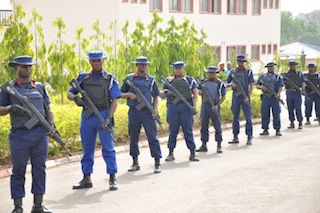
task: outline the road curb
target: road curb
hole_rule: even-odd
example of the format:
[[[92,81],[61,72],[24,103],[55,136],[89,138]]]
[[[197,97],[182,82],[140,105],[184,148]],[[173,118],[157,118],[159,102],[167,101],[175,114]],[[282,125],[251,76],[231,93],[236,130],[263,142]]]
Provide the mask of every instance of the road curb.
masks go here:
[[[46,166],[47,168],[51,168],[70,163],[80,161],[82,157],[82,154],[79,154],[68,157],[65,157],[53,160],[50,160],[46,161]],[[2,170],[0,166],[0,179],[8,177],[12,174],[12,168],[3,169]],[[115,149],[116,153],[127,152],[129,151],[129,143],[128,145],[124,145],[115,147]],[[161,145],[162,144],[167,143],[168,137],[169,136],[165,136],[165,137],[158,138],[158,139]],[[139,147],[149,147],[148,142],[147,140],[139,142]],[[223,130],[230,129],[232,128],[232,123],[228,123],[230,124],[223,124],[222,127]],[[262,119],[258,118],[256,119],[252,119],[253,125],[260,124]],[[96,150],[95,153],[95,157],[101,157],[102,155],[101,150]],[[197,129],[193,131],[194,136],[199,136],[200,134],[200,129]],[[179,132],[177,139],[177,140],[182,139],[183,139],[183,134]],[[29,163],[26,171],[29,172],[31,171],[31,166]],[[245,121],[241,121],[239,126],[243,127],[245,125]],[[214,129],[212,126],[208,129],[210,133],[214,131]]]

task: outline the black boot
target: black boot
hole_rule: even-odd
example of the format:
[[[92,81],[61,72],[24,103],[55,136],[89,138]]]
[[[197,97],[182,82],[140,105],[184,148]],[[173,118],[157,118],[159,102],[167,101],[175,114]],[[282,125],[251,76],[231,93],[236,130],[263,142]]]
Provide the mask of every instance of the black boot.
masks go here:
[[[309,117],[306,118],[307,120],[305,124],[306,125],[310,125],[311,124],[310,119]]]
[[[262,136],[269,135],[269,133],[267,129],[264,129],[262,133],[259,134]]]
[[[189,160],[192,161],[199,161],[199,159],[195,154],[195,150],[193,149],[191,150],[190,151],[190,155]]]
[[[294,122],[291,122],[288,128],[289,129],[294,129],[295,127]]]
[[[51,211],[46,208],[47,207],[42,206],[43,199],[43,195],[34,195],[34,207],[33,205],[31,213],[52,213]]]
[[[248,136],[247,139],[247,143],[245,144],[249,145],[252,145],[252,136]]]
[[[208,143],[203,141],[202,144],[199,149],[196,150],[196,152],[207,152],[208,151],[206,143]]]
[[[161,169],[160,160],[159,158],[155,158],[155,162],[154,173],[161,173]]]
[[[282,136],[281,131],[280,133],[280,129],[277,129],[276,132],[276,134],[274,135],[278,136]]]
[[[84,176],[82,180],[78,183],[73,185],[73,189],[79,189],[92,188],[93,184],[92,186],[92,182],[91,179],[90,174],[84,174]]]
[[[232,144],[238,144],[239,142],[238,135],[236,134],[234,134],[234,138],[230,141],[227,143]]]
[[[217,153],[223,153],[221,145],[222,142],[221,141],[217,141]]]
[[[133,157],[133,162],[132,166],[127,170],[130,172],[136,171],[140,170],[140,167],[138,161],[138,157],[136,156],[137,157]]]
[[[110,191],[114,191],[118,189],[117,184],[116,178],[115,174],[110,174],[109,185],[109,187]]]
[[[15,208],[14,209],[12,212],[13,213],[23,213],[22,202],[22,198],[16,198],[18,199],[14,199],[14,204]]]
[[[303,129],[303,125],[301,120],[299,123],[298,129]]]
[[[169,154],[166,158],[165,161],[174,161],[175,159],[173,152],[175,150],[172,148],[169,149]]]

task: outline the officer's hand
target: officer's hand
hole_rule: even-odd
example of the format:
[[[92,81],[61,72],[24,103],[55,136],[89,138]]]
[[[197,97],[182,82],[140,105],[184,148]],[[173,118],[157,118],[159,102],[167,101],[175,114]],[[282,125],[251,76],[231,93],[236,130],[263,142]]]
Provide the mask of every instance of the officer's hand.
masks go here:
[[[163,90],[166,97],[174,97],[174,95],[169,89],[165,89]]]
[[[104,124],[103,128],[107,128],[111,129],[112,128],[111,119],[110,118],[106,118],[105,122],[105,126]]]
[[[213,107],[212,105],[212,111],[214,112],[218,110],[218,105],[214,105]]]
[[[237,85],[234,83],[231,84],[232,89],[235,89],[233,90],[237,89]]]
[[[152,115],[153,119],[156,119],[158,115],[158,113],[159,112],[155,111],[154,112]]]
[[[137,96],[133,93],[128,93],[128,95],[129,99],[134,100],[138,99],[137,98]]]
[[[245,104],[249,104],[249,98],[247,96],[244,100]]]
[[[83,100],[81,100],[83,99],[78,96],[74,96],[73,100],[74,100],[75,103],[79,106],[85,107],[85,104]]]
[[[261,88],[263,92],[267,92],[268,91],[266,87],[265,86],[261,86]]]
[[[11,104],[13,105],[9,105],[8,110],[8,112],[13,114],[16,115],[21,115],[28,114],[29,111],[23,107],[17,104]]]
[[[280,99],[280,94],[277,93],[275,96],[276,99]]]
[[[58,133],[54,124],[50,124],[54,129],[51,131],[47,132],[47,135],[52,138],[54,138],[55,133]]]
[[[305,90],[301,90],[300,94],[301,92],[301,95],[305,95]]]

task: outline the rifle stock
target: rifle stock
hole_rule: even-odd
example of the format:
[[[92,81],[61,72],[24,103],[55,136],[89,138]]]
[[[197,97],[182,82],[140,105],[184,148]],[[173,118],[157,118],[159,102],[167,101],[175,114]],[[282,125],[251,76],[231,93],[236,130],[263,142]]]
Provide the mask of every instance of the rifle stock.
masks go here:
[[[107,124],[105,119],[102,116],[97,108],[94,104],[86,91],[82,89],[79,83],[76,79],[72,79],[70,83],[69,84],[74,88],[81,94],[83,99],[85,103],[86,112],[85,111],[85,116],[89,117],[92,112],[95,114],[102,125],[102,126],[110,135],[113,141],[115,142],[115,139],[110,128]],[[86,113],[88,111],[90,113]]]
[[[21,95],[7,80],[1,87],[1,89],[12,95],[17,98],[30,113],[29,112],[30,119],[26,122],[25,126],[29,129],[33,127],[39,122],[43,125],[48,132],[55,132],[53,136],[54,140],[56,140],[65,151],[71,156],[71,153],[66,149],[64,141],[61,138],[54,127],[49,124],[47,120],[43,117],[41,113],[36,109],[32,103],[30,103],[26,97]]]

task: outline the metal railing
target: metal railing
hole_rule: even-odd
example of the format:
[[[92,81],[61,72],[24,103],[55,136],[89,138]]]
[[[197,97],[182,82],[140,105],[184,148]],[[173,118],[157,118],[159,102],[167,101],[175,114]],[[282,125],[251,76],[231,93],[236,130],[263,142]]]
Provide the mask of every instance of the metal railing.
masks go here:
[[[13,21],[9,18],[12,16],[12,10],[0,10],[0,25],[5,26],[11,26],[12,22]]]

